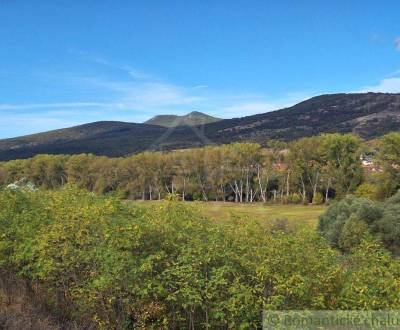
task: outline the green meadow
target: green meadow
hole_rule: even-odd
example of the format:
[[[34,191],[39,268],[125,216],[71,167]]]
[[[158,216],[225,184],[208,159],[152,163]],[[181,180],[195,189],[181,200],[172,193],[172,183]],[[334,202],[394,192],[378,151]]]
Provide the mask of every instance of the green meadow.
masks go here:
[[[213,220],[223,220],[221,221],[231,220],[235,218],[244,218],[255,219],[264,222],[280,220],[286,219],[292,223],[295,221],[299,224],[308,224],[314,228],[316,226],[318,218],[327,208],[325,205],[306,205],[284,204],[274,204],[252,203],[245,204],[241,203],[219,202],[196,202],[185,202],[184,204],[192,207],[196,209],[205,216]],[[142,207],[159,204],[159,201],[134,201],[133,204]]]

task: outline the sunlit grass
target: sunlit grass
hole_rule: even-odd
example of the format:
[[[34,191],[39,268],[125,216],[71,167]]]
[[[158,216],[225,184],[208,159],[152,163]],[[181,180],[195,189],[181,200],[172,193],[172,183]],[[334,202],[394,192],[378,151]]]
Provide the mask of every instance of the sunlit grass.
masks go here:
[[[325,206],[308,205],[276,204],[251,203],[246,204],[222,202],[185,202],[189,205],[197,207],[201,213],[210,218],[216,220],[230,220],[234,218],[249,218],[261,221],[273,221],[279,219],[286,219],[291,222],[294,221],[315,227],[319,216],[326,210]],[[159,202],[156,201],[148,202],[136,201],[132,203],[139,205],[153,205]]]

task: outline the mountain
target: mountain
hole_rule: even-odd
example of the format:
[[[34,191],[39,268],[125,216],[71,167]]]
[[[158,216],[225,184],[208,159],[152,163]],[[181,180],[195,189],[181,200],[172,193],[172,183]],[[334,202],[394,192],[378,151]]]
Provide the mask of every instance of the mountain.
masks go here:
[[[357,94],[334,94],[317,96],[288,108],[271,112],[239,118],[222,120],[199,126],[180,125],[172,128],[147,123],[139,124],[119,122],[97,122],[64,129],[9,139],[0,140],[0,160],[5,160],[30,157],[39,153],[62,154],[91,153],[112,156],[122,156],[145,150],[167,150],[202,146],[209,144],[229,143],[233,141],[253,141],[263,144],[269,139],[280,139],[288,141],[303,137],[324,133],[353,133],[367,139],[375,138],[388,132],[400,130],[400,94],[367,93]]]
[[[160,115],[156,116],[145,122],[145,124],[157,125],[166,127],[189,126],[204,125],[210,123],[216,122],[222,120],[222,119],[210,116],[201,112],[194,111],[190,113],[182,116],[172,115]]]
[[[105,154],[111,156],[118,156],[143,150],[143,146],[151,147],[152,143],[154,142],[165,133],[167,129],[159,126],[110,121],[101,121],[64,129],[55,130],[43,133],[29,135],[15,138],[0,140],[0,160],[22,158],[30,157],[36,154],[46,153],[53,154],[73,154],[84,153]]]
[[[252,140],[263,144],[268,139],[294,140],[302,137],[315,135],[323,133],[353,133],[367,139],[378,137],[388,132],[400,130],[400,94],[378,93],[360,93],[348,94],[342,93],[317,96],[284,109],[246,117],[227,120],[207,125],[205,134],[212,140],[225,143],[231,140]]]

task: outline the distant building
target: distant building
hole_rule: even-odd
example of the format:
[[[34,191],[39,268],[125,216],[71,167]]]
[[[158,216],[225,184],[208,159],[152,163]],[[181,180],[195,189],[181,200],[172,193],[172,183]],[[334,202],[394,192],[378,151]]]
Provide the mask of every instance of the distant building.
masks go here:
[[[382,172],[382,168],[374,162],[373,156],[369,155],[362,155],[361,154],[360,159],[362,163],[362,167],[363,167],[365,171],[370,172]]]

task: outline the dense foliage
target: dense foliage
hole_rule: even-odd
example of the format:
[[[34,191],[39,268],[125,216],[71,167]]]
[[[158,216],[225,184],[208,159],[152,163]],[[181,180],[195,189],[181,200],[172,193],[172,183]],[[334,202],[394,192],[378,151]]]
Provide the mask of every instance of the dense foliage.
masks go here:
[[[316,232],[305,229],[293,232],[283,232],[280,226],[262,224],[249,220],[237,220],[229,222],[215,222],[202,217],[195,209],[176,201],[174,196],[168,201],[143,209],[110,196],[100,196],[68,186],[61,190],[53,191],[5,190],[0,193],[0,266],[2,270],[17,274],[47,299],[54,308],[54,312],[76,319],[92,320],[99,328],[115,328],[122,329],[167,327],[172,329],[187,328],[236,328],[247,329],[260,327],[262,309],[395,309],[400,308],[400,263],[374,240],[368,237],[361,239],[358,246],[344,257]]]
[[[87,154],[69,156],[39,155],[33,158],[0,163],[0,185],[8,185],[25,178],[39,187],[46,189],[54,189],[70,183],[97,193],[119,192],[122,196],[134,199],[162,199],[170,193],[179,194],[183,200],[227,200],[239,202],[270,201],[289,203],[325,203],[336,197],[343,197],[350,193],[363,197],[382,200],[393,195],[400,187],[400,133],[390,133],[375,143],[367,143],[352,135],[330,134],[301,139],[288,144],[276,141],[270,141],[267,148],[262,148],[256,143],[240,143],[164,153],[158,152],[146,152],[124,158],[99,157]]]
[[[166,153],[156,152],[147,152],[124,158],[110,158],[84,154],[71,156],[40,155],[30,159],[0,163],[0,184],[11,184],[25,177],[37,186],[46,189],[58,188],[69,182],[97,193],[120,192],[124,197],[147,199],[161,199],[170,193],[178,193],[183,200],[229,200],[238,202],[271,201],[298,203],[324,203],[335,197],[342,197],[355,191],[369,177],[363,169],[360,157],[364,147],[360,139],[351,135],[330,134],[297,140],[289,144],[273,141],[269,142],[268,148],[263,149],[256,143],[237,143],[215,147],[210,147]],[[391,194],[393,189],[388,187],[382,195]],[[364,188],[360,193],[366,193]]]
[[[328,240],[335,246],[345,251],[348,251],[356,246],[361,242],[363,238],[369,234],[373,235],[380,240],[390,250],[396,254],[400,254],[400,192],[384,202],[374,202],[367,199],[350,196],[331,206],[324,215],[320,216],[319,229]]]

